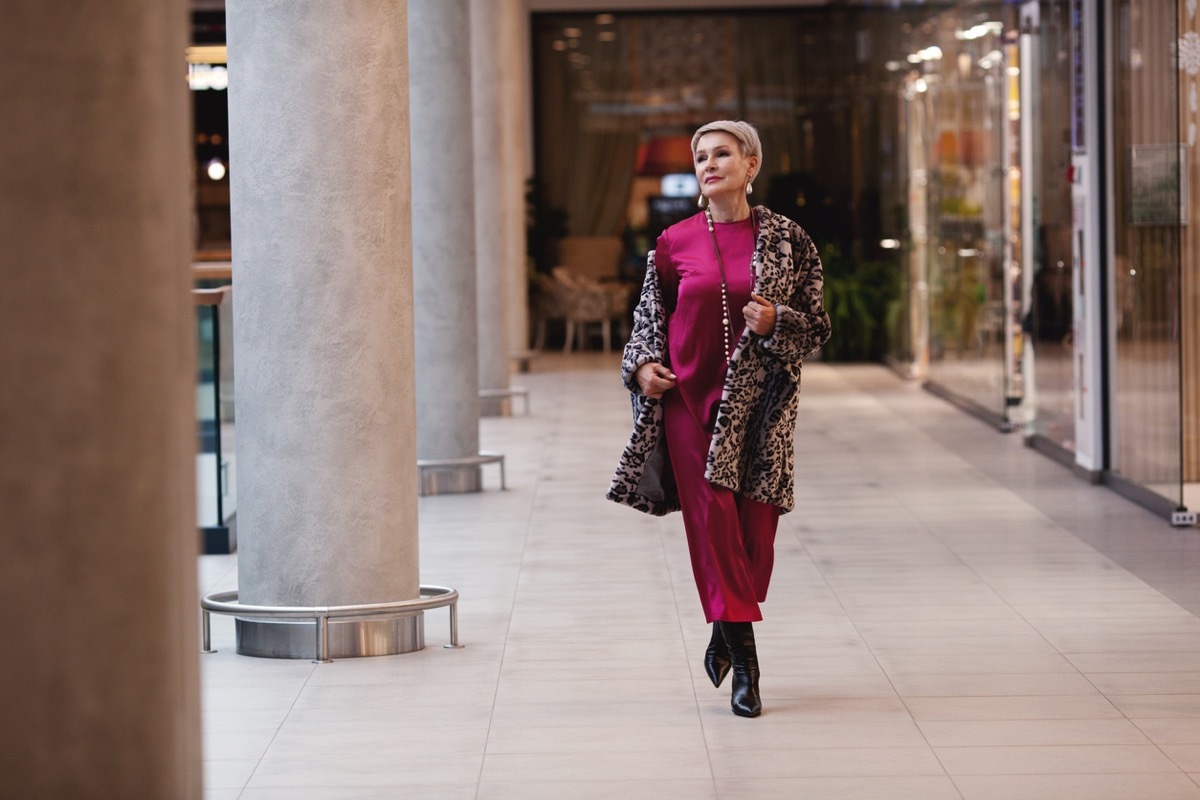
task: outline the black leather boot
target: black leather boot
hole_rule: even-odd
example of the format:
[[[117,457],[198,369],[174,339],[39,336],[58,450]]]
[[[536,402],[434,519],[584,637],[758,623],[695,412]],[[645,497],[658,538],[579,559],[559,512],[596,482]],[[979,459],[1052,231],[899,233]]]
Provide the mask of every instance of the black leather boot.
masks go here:
[[[705,671],[715,687],[719,687],[730,670],[731,664],[729,649],[721,630],[721,623],[714,621],[712,635],[704,659]]]
[[[729,649],[733,671],[731,705],[732,710],[735,715],[746,717],[758,717],[762,709],[759,687],[760,674],[752,623],[748,622],[721,622],[720,626]]]

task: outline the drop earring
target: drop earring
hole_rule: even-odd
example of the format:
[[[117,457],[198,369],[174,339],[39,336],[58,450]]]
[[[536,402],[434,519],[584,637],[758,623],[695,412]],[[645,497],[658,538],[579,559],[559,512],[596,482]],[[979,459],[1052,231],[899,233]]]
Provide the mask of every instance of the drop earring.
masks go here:
[[[701,209],[706,209],[708,205],[707,198],[702,194],[698,197],[697,206]]]
[[[752,183],[748,182],[746,186],[746,194],[748,195],[752,194],[753,190],[753,188]]]

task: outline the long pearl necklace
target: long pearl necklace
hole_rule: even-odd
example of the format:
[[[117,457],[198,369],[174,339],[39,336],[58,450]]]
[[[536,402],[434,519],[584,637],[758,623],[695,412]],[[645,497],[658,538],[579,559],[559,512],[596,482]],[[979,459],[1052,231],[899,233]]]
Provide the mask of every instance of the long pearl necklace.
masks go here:
[[[726,276],[711,213],[707,208],[704,213],[710,235],[712,240],[721,278],[721,289],[723,316],[722,325],[724,344],[724,355],[728,367],[730,361],[730,341],[733,333],[732,316],[729,305]],[[754,288],[755,276],[752,256],[749,266],[752,289]],[[751,208],[752,228],[757,232],[757,220],[753,210]]]

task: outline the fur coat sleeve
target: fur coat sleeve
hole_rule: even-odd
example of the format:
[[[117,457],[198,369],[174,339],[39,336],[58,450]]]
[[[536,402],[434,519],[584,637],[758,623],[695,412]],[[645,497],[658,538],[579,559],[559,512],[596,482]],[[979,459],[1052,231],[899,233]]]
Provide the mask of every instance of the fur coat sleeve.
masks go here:
[[[794,221],[758,206],[759,232],[754,254],[755,292],[776,306],[776,327],[768,338],[745,331],[736,346],[728,370],[707,460],[706,477],[710,482],[790,512],[794,505],[794,442],[802,362],[828,341],[831,326],[823,305],[821,262],[811,239]],[[622,358],[622,380],[632,396],[634,430],[623,452],[606,497],[650,514],[662,515],[679,509],[679,500],[666,448],[660,401],[642,396],[634,375],[640,366],[651,361],[664,362],[668,332],[665,309],[652,251],[634,320],[634,328]]]

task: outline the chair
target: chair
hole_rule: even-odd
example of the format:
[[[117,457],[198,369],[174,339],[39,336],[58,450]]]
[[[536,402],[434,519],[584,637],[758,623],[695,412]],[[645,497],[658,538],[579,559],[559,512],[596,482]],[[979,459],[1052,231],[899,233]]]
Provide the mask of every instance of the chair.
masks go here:
[[[630,298],[635,287],[621,281],[620,268],[624,248],[620,238],[615,236],[568,236],[561,240],[559,247],[560,265],[553,270],[551,278],[541,277],[538,281],[539,301],[535,303],[538,317],[537,349],[544,344],[545,323],[547,319],[563,319],[566,327],[564,352],[570,352],[574,344],[577,324],[600,323],[605,352],[612,348],[612,320],[617,320],[627,335]]]
[[[538,323],[535,348],[541,350],[545,339],[545,326],[548,319],[563,319],[565,324],[564,353],[569,353],[574,345],[577,324],[581,325],[593,322],[600,322],[605,352],[611,348],[612,294],[593,280],[574,275],[565,267],[556,267],[550,276],[539,275],[535,278],[538,291],[535,307],[537,311]]]

